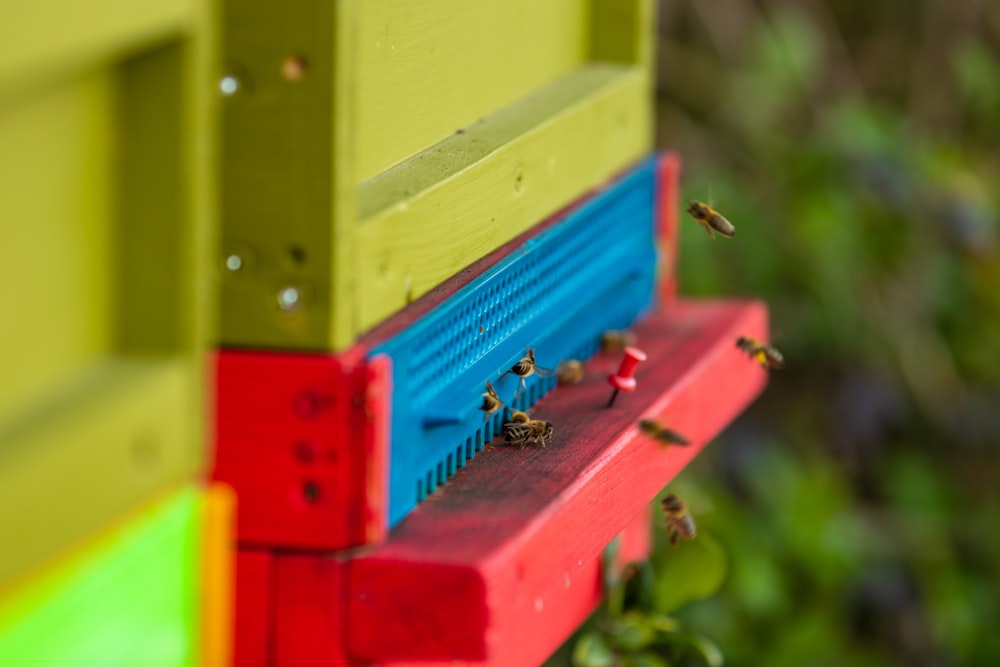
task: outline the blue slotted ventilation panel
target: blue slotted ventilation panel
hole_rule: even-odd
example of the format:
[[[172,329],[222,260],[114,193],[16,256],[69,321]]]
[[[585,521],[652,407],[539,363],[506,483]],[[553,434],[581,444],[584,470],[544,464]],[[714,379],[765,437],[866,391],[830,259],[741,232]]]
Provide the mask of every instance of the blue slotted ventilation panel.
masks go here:
[[[389,520],[393,526],[501,432],[503,410],[484,423],[480,407],[487,378],[505,403],[510,406],[520,380],[512,374],[499,379],[530,347],[535,349],[537,365],[554,369],[563,358],[586,359],[597,351],[603,330],[627,328],[650,304],[654,290],[656,258],[653,233],[655,210],[655,161],[650,159],[595,196],[550,228],[531,239],[409,327],[371,351],[372,355],[383,353],[392,357],[392,383]],[[556,379],[531,376],[515,408],[529,408],[555,386]]]

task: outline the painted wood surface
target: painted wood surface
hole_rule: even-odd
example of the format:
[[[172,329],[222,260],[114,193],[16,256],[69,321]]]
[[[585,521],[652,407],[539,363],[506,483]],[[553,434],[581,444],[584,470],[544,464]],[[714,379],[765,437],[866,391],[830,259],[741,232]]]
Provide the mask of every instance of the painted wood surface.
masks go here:
[[[765,385],[766,373],[743,356],[733,343],[740,334],[767,338],[767,313],[760,303],[679,302],[650,318],[637,328],[638,344],[649,357],[637,370],[638,391],[621,396],[609,410],[607,375],[617,369],[619,358],[600,358],[588,365],[585,383],[559,391],[543,401],[532,415],[555,424],[555,437],[547,449],[533,447],[523,450],[494,443],[394,530],[387,543],[359,555],[349,567],[349,644],[353,658],[393,665],[447,659],[490,665],[537,665],[559,645],[584,617],[596,598],[590,569],[604,547]],[[664,418],[693,442],[691,447],[665,449],[637,432],[636,421],[649,417]]]
[[[48,80],[70,72],[77,72],[108,60],[118,59],[124,53],[141,49],[144,45],[175,37],[197,25],[196,17],[200,14],[196,0],[100,0],[84,3],[67,0],[38,0],[28,3],[8,2],[0,3],[0,100],[14,88],[21,89],[36,87],[40,79]]]
[[[201,489],[191,486],[143,509],[95,536],[89,543],[25,585],[0,598],[0,664],[39,667],[127,667],[139,664],[151,667],[194,667],[199,661],[201,535],[205,508]],[[4,532],[4,547],[11,543],[6,537],[17,534]]]
[[[213,479],[233,486],[238,496],[236,529],[238,542],[245,547],[330,551],[381,540],[386,530],[387,490],[388,409],[391,395],[389,364],[383,356],[367,360],[362,349],[356,348],[341,356],[314,355],[225,350],[219,353],[216,365],[218,391]]]
[[[659,278],[658,283],[660,298],[665,304],[671,301],[677,296],[678,251],[680,227],[679,222],[681,204],[680,199],[680,184],[681,158],[679,154],[673,152],[665,154],[658,165],[657,181],[658,215],[656,234],[659,258]]]
[[[542,3],[531,0],[511,0],[501,3],[454,0],[391,0],[362,4],[357,16],[357,157],[356,174],[359,182],[377,175],[397,163],[419,153],[454,133],[582,65],[588,57],[587,42],[590,31],[587,2],[576,0],[552,0]]]
[[[206,345],[207,314],[205,261],[211,221],[207,83],[210,51],[205,30],[191,32],[72,77],[45,81],[0,102],[0,179],[6,186],[0,209],[6,242],[0,246],[0,296],[13,316],[0,330],[0,363],[5,369],[0,398],[0,501],[5,507],[32,506],[33,512],[2,517],[0,531],[20,536],[0,549],[0,587],[49,559],[157,491],[190,478],[203,465],[204,407],[203,353]]]
[[[436,22],[407,5],[386,22],[389,9],[378,3],[326,3],[314,0],[288,7],[259,2],[225,3],[224,33],[226,72],[239,86],[223,103],[222,244],[216,261],[222,276],[222,341],[228,345],[318,351],[342,350],[375,324],[399,310],[449,276],[536,223],[647,153],[652,144],[649,55],[652,18],[649,0],[628,0],[632,10],[611,10],[606,3],[543,3],[515,22],[512,17],[524,2],[428,3],[427,16],[457,10]],[[497,67],[498,52],[521,48],[513,62],[535,58],[529,73],[516,67],[496,82],[482,70]],[[556,39],[524,45],[536,31],[574,17],[579,20],[561,28]],[[469,56],[436,66],[442,54],[471,41]],[[291,56],[307,64],[301,76],[283,76],[282,64]],[[606,30],[607,38],[571,40],[566,35]],[[294,305],[281,307],[279,294],[295,294]],[[238,270],[224,269],[230,257],[237,257]],[[378,44],[385,33],[394,52]],[[488,96],[468,93],[486,85]],[[529,19],[536,14],[546,19],[537,25]],[[473,40],[484,30],[489,39]],[[451,67],[465,79],[459,84]]]
[[[233,636],[233,667],[274,667],[274,634],[276,556],[268,551],[241,549],[235,552],[235,586]]]

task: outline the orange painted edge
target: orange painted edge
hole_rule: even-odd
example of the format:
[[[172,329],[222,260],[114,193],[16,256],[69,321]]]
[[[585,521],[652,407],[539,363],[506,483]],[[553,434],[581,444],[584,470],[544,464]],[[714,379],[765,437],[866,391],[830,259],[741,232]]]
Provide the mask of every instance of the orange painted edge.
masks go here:
[[[205,490],[203,505],[201,568],[201,641],[200,664],[206,667],[228,667],[232,664],[233,652],[232,648],[233,624],[236,495],[232,488],[225,484],[213,483]]]

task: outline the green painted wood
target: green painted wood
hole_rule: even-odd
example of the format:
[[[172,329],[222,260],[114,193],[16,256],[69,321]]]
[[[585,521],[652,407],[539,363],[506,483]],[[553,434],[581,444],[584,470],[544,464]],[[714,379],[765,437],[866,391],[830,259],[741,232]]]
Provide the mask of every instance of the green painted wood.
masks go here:
[[[0,100],[0,179],[5,185],[0,211],[4,243],[0,245],[0,296],[7,314],[0,332],[0,364],[6,370],[0,388],[0,506],[26,508],[24,513],[0,513],[0,535],[8,536],[0,549],[0,586],[4,586],[164,488],[177,485],[203,468],[205,422],[203,358],[207,339],[207,247],[211,226],[209,32],[195,28],[183,37],[149,45],[125,58],[54,78],[28,88],[7,89]],[[193,25],[206,26],[208,8],[185,19]]]
[[[543,4],[520,0],[347,3],[313,0],[289,7],[232,0],[224,4],[223,41],[225,70],[239,89],[223,100],[222,194],[223,242],[216,260],[222,283],[221,341],[228,345],[323,351],[344,349],[360,334],[458,270],[633,163],[651,148],[650,47],[653,21],[651,0],[561,0]],[[290,77],[281,65],[292,55],[308,65]]]
[[[199,634],[199,596],[203,506],[201,491],[190,486],[123,524],[110,529],[33,580],[0,599],[0,665],[29,665],[36,667],[146,666],[179,667],[197,665]]]

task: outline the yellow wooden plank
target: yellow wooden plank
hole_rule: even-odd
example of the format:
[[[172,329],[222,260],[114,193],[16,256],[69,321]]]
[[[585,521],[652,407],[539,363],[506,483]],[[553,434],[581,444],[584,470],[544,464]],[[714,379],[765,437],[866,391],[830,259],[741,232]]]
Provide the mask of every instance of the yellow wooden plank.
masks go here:
[[[359,334],[485,254],[547,217],[587,190],[593,188],[638,159],[649,150],[650,116],[647,100],[648,76],[642,68],[610,65],[594,65],[576,71],[466,131],[447,140],[361,186],[361,223],[357,231],[355,281],[360,294],[355,310],[354,335]]]
[[[0,587],[24,574],[160,490],[191,478],[200,468],[204,460],[201,414],[202,374],[199,360],[182,358],[165,361],[109,361],[62,383],[47,401],[0,428],[0,507],[9,508],[0,514],[0,532],[4,544],[0,552]]]
[[[357,110],[356,148],[357,152],[356,179],[362,181],[427,148],[453,133],[583,64],[587,56],[589,29],[587,3],[579,0],[507,0],[503,2],[470,2],[466,0],[390,0],[359,4],[355,82]]]
[[[115,79],[112,72],[103,70],[0,110],[0,183],[4,184],[4,195],[0,200],[3,240],[0,244],[0,293],[7,316],[0,330],[0,367],[4,368],[5,381],[0,382],[0,423],[44,395],[65,376],[72,376],[109,353],[112,335],[113,148]]]
[[[653,24],[651,0],[558,0],[542,3],[514,0],[336,3],[308,0],[287,7],[259,0],[225,2],[223,133],[222,244],[215,260],[221,279],[221,341],[226,345],[317,351],[345,349],[365,330],[458,269],[569,203],[638,159],[652,147],[650,53]],[[306,65],[289,77],[282,65],[291,57]]]
[[[211,43],[206,27],[210,9],[200,4],[193,18],[185,4],[163,4],[182,12],[192,34],[150,45],[111,62],[78,63],[79,70],[41,79],[33,85],[0,91],[0,178],[6,193],[0,200],[0,297],[9,316],[0,330],[0,365],[6,370],[0,388],[0,507],[24,509],[0,514],[0,537],[0,588],[151,496],[192,477],[204,464],[205,410],[204,358],[207,330],[207,251],[212,215],[210,75]],[[86,24],[72,34],[89,34]]]
[[[144,44],[160,41],[190,28],[196,11],[197,0],[98,0],[83,2],[72,0],[30,0],[0,2],[0,93],[17,84],[31,85],[36,78],[46,78],[65,70],[77,70],[117,57]]]

